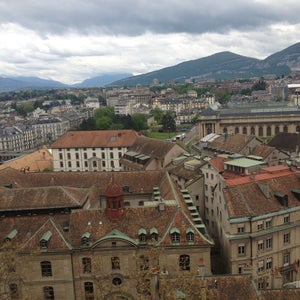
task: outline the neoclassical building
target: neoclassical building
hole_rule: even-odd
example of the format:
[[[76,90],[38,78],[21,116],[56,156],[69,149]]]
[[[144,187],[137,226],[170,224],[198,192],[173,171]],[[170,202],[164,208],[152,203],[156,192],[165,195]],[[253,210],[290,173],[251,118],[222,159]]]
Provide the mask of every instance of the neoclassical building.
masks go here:
[[[211,133],[221,134],[226,133],[253,135],[260,137],[268,137],[273,136],[281,132],[290,132],[288,133],[300,132],[300,108],[286,105],[284,105],[280,102],[267,102],[262,104],[241,104],[238,106],[230,108],[224,108],[210,107],[204,111],[199,117],[199,137],[201,138]]]

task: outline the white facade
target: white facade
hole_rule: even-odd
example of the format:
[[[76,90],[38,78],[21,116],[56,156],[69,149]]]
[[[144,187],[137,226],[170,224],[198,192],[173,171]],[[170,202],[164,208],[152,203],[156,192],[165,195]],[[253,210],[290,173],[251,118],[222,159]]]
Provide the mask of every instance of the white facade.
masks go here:
[[[121,167],[120,163],[120,159],[127,150],[127,147],[119,147],[115,148],[111,147],[103,147],[99,148],[64,148],[52,149],[53,161],[53,167],[54,171],[62,171],[66,172],[71,171],[75,172],[100,171],[120,171]]]

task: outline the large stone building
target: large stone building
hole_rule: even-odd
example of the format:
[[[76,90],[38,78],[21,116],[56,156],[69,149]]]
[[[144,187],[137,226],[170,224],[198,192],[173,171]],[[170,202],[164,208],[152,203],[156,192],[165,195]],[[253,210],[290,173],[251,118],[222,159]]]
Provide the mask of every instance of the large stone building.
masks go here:
[[[297,107],[285,106],[281,103],[267,102],[260,104],[247,104],[229,108],[210,107],[199,116],[199,130],[198,134],[200,138],[212,133],[220,134],[225,133],[239,133],[247,135],[255,135],[259,137],[268,137],[273,136],[281,132],[291,133],[300,132],[300,109]]]
[[[227,272],[233,274],[250,273],[259,289],[270,288],[279,288],[286,282],[299,280],[300,236],[300,228],[299,224],[300,216],[300,191],[299,170],[282,166],[262,167],[251,172],[248,168],[253,167],[240,159],[228,160],[221,157],[214,157],[202,169],[205,180],[205,209],[203,218],[206,222],[207,229],[216,242],[216,248],[218,255],[221,259],[219,263],[214,264],[213,269],[223,265],[221,272]]]
[[[51,147],[53,158],[53,171],[117,171],[121,170],[120,159],[131,145],[134,143],[138,136],[137,132],[130,130],[101,130],[97,131],[73,131],[67,132],[53,143]]]
[[[165,171],[131,172],[98,172],[22,173],[9,168],[0,171],[1,194],[0,201],[0,238],[2,250],[15,246],[18,250],[19,255],[7,261],[9,278],[1,287],[1,292],[6,292],[15,299],[25,299],[29,293],[31,299],[63,299],[67,300],[80,299],[159,299],[160,287],[159,283],[161,278],[190,277],[211,275],[210,252],[213,242],[207,234],[203,223],[199,223],[199,215],[189,199],[187,191],[181,192]]]

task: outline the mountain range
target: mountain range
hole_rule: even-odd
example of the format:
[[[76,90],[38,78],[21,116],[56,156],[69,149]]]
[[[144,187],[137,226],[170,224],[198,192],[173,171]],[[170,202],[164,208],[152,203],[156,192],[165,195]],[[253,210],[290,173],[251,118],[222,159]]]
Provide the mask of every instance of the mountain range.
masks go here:
[[[215,79],[220,80],[225,79],[246,78],[288,75],[295,71],[300,71],[300,43],[297,43],[279,52],[273,54],[262,60],[257,59],[240,55],[227,51],[217,53],[206,57],[188,61],[172,66],[151,72],[135,76],[131,74],[125,73],[106,74],[99,76],[87,79],[78,84],[72,85],[67,85],[57,81],[43,79],[36,77],[0,77],[0,92],[18,90],[28,88],[36,89],[47,88],[76,88],[93,87],[116,86],[136,86],[137,84],[146,85],[150,85],[155,79],[162,83],[166,83],[170,81],[183,82],[187,79]]]

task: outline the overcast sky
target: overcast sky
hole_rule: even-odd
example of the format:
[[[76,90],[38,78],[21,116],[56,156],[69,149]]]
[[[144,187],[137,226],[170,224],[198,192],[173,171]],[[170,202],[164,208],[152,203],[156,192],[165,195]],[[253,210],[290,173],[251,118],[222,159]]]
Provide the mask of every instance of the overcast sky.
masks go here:
[[[228,0],[219,1],[199,0],[53,0],[0,0],[0,76],[36,76],[68,83],[80,82],[85,79],[107,73],[129,72],[135,75],[148,72],[177,64],[184,61],[208,56],[221,51],[229,51],[246,56],[262,59],[299,41],[300,33],[300,0]]]

